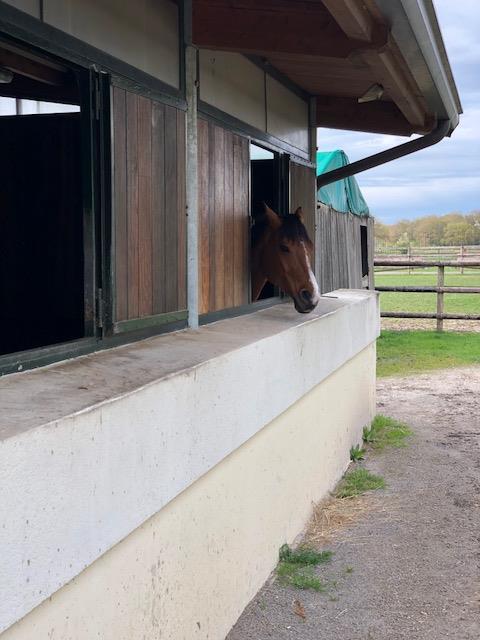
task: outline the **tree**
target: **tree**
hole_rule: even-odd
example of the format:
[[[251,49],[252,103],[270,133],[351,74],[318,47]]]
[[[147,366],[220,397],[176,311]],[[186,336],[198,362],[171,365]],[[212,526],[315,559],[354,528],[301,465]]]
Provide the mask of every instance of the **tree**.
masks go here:
[[[465,221],[460,222],[450,222],[446,225],[443,237],[443,243],[446,245],[455,245],[453,246],[473,244],[476,235],[474,227]]]

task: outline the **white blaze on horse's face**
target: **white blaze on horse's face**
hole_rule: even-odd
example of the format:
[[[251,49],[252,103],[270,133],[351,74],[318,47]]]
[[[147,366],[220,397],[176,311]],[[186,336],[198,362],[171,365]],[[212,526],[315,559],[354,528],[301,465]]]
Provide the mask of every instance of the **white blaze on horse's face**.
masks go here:
[[[310,282],[311,287],[313,292],[312,299],[312,303],[315,307],[317,305],[320,299],[320,294],[317,280],[311,268],[310,259],[309,254],[307,249],[304,244],[306,260],[306,264],[307,263]]]

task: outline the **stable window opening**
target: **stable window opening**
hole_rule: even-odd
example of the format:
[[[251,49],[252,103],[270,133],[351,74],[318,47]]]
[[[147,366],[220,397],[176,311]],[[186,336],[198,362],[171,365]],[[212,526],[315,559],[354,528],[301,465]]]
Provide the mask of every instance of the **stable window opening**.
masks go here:
[[[253,247],[263,231],[262,219],[264,212],[264,203],[280,215],[283,213],[281,203],[280,154],[251,143],[250,148],[250,173],[251,177],[250,196],[250,208],[252,220],[251,242]],[[267,281],[260,294],[258,300],[268,299],[279,295],[279,289]]]
[[[86,336],[86,322],[83,180],[82,176],[83,158],[88,142],[82,140],[82,105],[88,104],[88,84],[81,82],[77,72],[61,64],[10,44],[0,42],[0,138],[2,142],[0,157],[0,335],[0,356],[70,341]]]
[[[361,252],[362,272],[362,278],[368,276],[369,272],[369,268],[368,264],[369,260],[368,251],[368,237],[367,226],[361,224],[360,229]]]

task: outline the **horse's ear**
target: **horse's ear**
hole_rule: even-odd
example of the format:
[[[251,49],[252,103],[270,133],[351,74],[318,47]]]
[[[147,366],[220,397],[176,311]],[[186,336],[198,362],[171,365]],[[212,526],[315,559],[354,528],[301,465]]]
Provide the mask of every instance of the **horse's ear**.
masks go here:
[[[266,219],[268,223],[271,228],[276,229],[280,227],[281,226],[281,222],[280,218],[277,213],[270,209],[266,203],[264,203],[264,211]]]
[[[302,223],[304,222],[303,211],[301,206],[299,206],[294,213],[294,214]]]

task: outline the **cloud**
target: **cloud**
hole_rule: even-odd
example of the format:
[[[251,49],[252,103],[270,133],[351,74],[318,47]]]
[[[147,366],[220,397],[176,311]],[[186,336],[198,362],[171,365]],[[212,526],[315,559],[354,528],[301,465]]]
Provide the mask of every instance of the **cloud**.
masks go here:
[[[459,125],[451,137],[434,146],[357,175],[358,181],[372,212],[382,220],[392,222],[403,217],[413,218],[430,213],[446,213],[453,210],[468,212],[473,209],[480,209],[480,37],[480,2],[476,0],[463,0],[459,3],[448,0],[436,0],[435,4],[446,47],[464,110]],[[318,129],[318,144],[320,150],[344,149],[351,162],[405,142],[408,138],[345,131]]]

